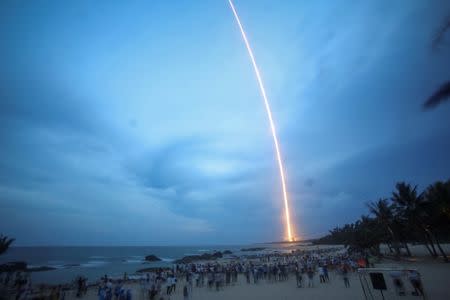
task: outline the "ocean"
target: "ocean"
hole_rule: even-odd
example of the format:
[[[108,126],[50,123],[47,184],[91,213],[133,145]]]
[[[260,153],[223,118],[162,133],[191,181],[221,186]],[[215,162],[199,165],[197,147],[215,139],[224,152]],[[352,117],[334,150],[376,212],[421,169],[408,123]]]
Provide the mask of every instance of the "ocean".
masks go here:
[[[237,254],[241,254],[240,249],[246,246],[194,246],[190,247],[184,246],[144,246],[140,247],[11,247],[6,254],[0,256],[0,264],[8,262],[19,261],[23,261],[27,263],[29,267],[37,267],[46,266],[55,268],[55,270],[30,273],[33,284],[46,283],[52,284],[67,283],[73,281],[78,275],[82,275],[88,278],[88,282],[96,281],[106,274],[110,277],[123,277],[123,273],[133,274],[140,269],[152,267],[167,267],[173,266],[173,261],[188,255],[198,255],[208,252],[229,250]],[[145,262],[144,257],[152,254],[162,259],[162,261],[156,262]]]

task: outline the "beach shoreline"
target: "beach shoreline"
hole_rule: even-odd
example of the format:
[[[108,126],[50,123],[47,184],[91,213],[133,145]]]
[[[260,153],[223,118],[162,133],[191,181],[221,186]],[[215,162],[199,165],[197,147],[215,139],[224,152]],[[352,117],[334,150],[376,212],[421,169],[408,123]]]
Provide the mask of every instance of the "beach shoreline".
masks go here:
[[[345,287],[342,274],[338,264],[330,265],[329,275],[330,280],[325,283],[320,282],[319,270],[322,263],[316,263],[312,287],[305,287],[300,288],[296,286],[296,277],[294,269],[289,270],[287,278],[273,280],[273,279],[264,278],[255,282],[252,274],[250,283],[247,283],[245,269],[237,273],[235,282],[229,281],[220,285],[217,291],[215,287],[209,288],[203,284],[199,287],[191,282],[191,299],[295,299],[299,297],[323,299],[352,299],[357,298],[364,299],[364,291],[361,286],[361,278],[357,271],[356,260],[345,260],[351,265],[351,271],[348,275],[350,288]],[[326,257],[338,257],[347,259],[347,254],[343,246],[329,245],[302,245],[295,255],[295,249],[279,249],[273,248],[261,250],[258,253],[224,257],[213,260],[196,261],[189,264],[178,264],[184,268],[177,269],[175,265],[165,268],[150,270],[153,272],[144,272],[126,275],[127,279],[121,278],[109,278],[112,288],[119,284],[125,293],[129,290],[134,299],[149,299],[149,291],[152,287],[150,283],[145,283],[149,275],[162,274],[166,277],[161,283],[157,299],[184,299],[182,291],[185,285],[189,286],[191,279],[186,278],[186,273],[195,274],[185,268],[197,266],[218,268],[224,275],[226,266],[241,266],[280,265],[289,265],[294,267],[292,257],[316,257],[311,260],[319,262]],[[429,258],[424,255],[420,246],[412,246],[413,253],[418,254],[411,258],[397,261],[386,257],[373,265],[378,268],[397,270],[418,270],[423,280],[424,290],[430,299],[444,299],[450,291],[450,287],[445,283],[445,279],[450,277],[450,267],[439,260]],[[99,299],[99,293],[105,285],[104,279],[99,278],[95,281],[87,283],[87,289],[81,299]],[[168,296],[166,292],[167,286],[167,275],[173,272],[177,278],[177,289]],[[56,290],[56,286],[52,285],[39,292],[39,286],[33,286],[33,295],[45,294],[49,295]],[[72,285],[70,289],[66,285],[65,299],[77,299],[77,287]],[[388,283],[388,289],[384,294],[394,296],[395,290],[390,282],[390,275],[386,272],[385,279]],[[304,284],[307,280],[307,276],[306,272],[302,275]],[[413,297],[409,288],[406,299]]]

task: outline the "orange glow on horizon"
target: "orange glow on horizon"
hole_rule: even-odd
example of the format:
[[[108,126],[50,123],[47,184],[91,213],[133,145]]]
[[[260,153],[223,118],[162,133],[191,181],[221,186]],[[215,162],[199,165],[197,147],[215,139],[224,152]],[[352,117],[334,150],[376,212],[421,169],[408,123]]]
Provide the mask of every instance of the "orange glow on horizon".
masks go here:
[[[281,157],[281,153],[279,145],[275,127],[268,99],[259,69],[256,63],[253,52],[246,35],[232,0],[228,0],[239,28],[246,47],[252,63],[253,67],[259,86],[262,97],[264,101],[265,106],[268,117],[273,138],[280,175],[281,180],[284,203],[285,216],[286,224],[286,230],[288,241],[294,241],[294,236],[291,226],[290,213],[287,193],[284,170],[282,161]]]

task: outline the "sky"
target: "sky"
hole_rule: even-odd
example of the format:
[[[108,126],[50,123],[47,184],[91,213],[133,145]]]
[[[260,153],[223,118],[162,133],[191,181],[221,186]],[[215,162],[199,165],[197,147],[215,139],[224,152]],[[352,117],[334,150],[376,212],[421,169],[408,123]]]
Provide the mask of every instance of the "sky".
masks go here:
[[[8,1],[0,2],[0,233],[16,238],[15,245],[174,245],[239,244],[282,240],[285,236],[281,188],[269,124],[249,58],[227,1]],[[450,39],[448,35],[440,49],[431,49],[432,36],[450,13],[450,2],[442,0],[366,1],[299,1],[235,0],[235,4],[252,45],[271,103],[287,175],[287,184],[296,234],[302,238],[319,237],[335,226],[351,222],[368,213],[367,202],[390,196],[396,182],[405,181],[424,189],[429,183],[450,178],[450,107],[448,103],[429,111],[422,110],[423,101],[442,83],[450,78]]]

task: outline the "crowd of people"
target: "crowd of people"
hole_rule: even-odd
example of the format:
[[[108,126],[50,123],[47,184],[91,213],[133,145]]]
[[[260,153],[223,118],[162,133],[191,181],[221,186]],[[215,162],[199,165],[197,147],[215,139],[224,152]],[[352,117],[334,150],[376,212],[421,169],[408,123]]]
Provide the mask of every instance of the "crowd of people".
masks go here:
[[[106,275],[102,278],[101,282],[98,286],[97,296],[99,300],[113,300],[111,299],[120,300],[132,300],[132,291],[128,286],[128,289],[125,285],[126,281],[127,283],[127,278],[126,273],[123,280],[112,280]]]
[[[174,292],[181,292],[184,299],[192,299],[196,289],[206,288],[212,291],[220,291],[230,286],[238,284],[259,284],[263,282],[272,284],[278,282],[288,281],[290,277],[294,276],[297,288],[313,288],[317,284],[327,284],[330,280],[329,272],[331,271],[341,275],[344,287],[350,287],[349,275],[359,267],[357,257],[350,257],[346,252],[335,249],[318,250],[296,251],[288,253],[271,253],[238,257],[227,260],[174,265],[173,268],[155,269],[150,272],[130,278],[125,273],[122,279],[111,279],[106,275],[96,284],[98,300],[130,300],[134,298],[154,300],[170,299]],[[26,299],[32,288],[31,281],[28,275],[18,273],[13,279],[11,275],[3,277],[1,282],[3,286],[13,287],[17,290],[16,299]],[[86,277],[78,276],[72,285],[75,297],[82,298],[87,292],[88,286]],[[53,287],[45,293],[44,299],[65,300],[65,290],[60,287]],[[129,284],[139,282],[140,291],[133,290]]]
[[[326,284],[332,280],[342,280],[342,286],[349,289],[351,274],[355,273],[360,267],[373,266],[367,258],[360,255],[350,255],[346,252],[337,252],[335,248],[327,250],[305,251],[299,251],[283,254],[266,254],[253,257],[244,257],[228,260],[174,265],[173,268],[157,269],[140,277],[140,283],[141,299],[158,300],[168,300],[178,290],[180,289],[184,300],[193,299],[195,294],[195,289],[205,288],[212,291],[220,291],[230,286],[238,284],[255,284],[266,283],[271,284],[288,281],[290,277],[294,276],[297,288],[313,288],[318,284]],[[131,289],[125,290],[122,285],[122,280],[116,281],[114,286],[112,281],[105,279],[99,293],[99,300],[132,300]],[[415,290],[413,294],[424,295],[418,272],[408,271],[408,277]],[[390,276],[395,277],[394,284],[401,291],[399,295],[404,295],[404,289],[402,281],[391,272]],[[102,293],[103,289],[110,291],[106,293]],[[334,276],[329,276],[332,271]]]
[[[65,288],[61,285],[53,286],[49,286],[43,285],[33,286],[30,275],[28,272],[15,271],[17,272],[10,272],[0,273],[0,295],[0,299],[4,299],[1,296],[7,296],[12,299],[20,300],[33,299],[65,300],[66,296],[66,292],[67,288]]]
[[[295,276],[297,287],[314,287],[317,275],[321,285],[330,282],[329,270],[332,270],[341,276],[345,287],[350,287],[349,274],[356,271],[359,266],[357,258],[350,256],[346,253],[336,254],[336,248],[327,250],[307,251],[299,251],[283,254],[267,254],[255,256],[250,258],[246,257],[238,258],[224,262],[208,262],[184,264],[179,264],[170,269],[160,269],[146,275],[140,280],[141,291],[144,298],[152,300],[169,299],[172,293],[176,291],[178,278],[181,278],[183,283],[182,292],[184,299],[191,299],[195,288],[206,288],[210,290],[220,291],[228,286],[238,284],[240,275],[246,284],[258,284],[262,282],[272,283],[286,281],[291,276]]]
[[[30,277],[28,273],[17,271],[19,272],[10,272],[0,273],[0,293],[10,294],[11,293],[15,293],[18,299],[25,299],[24,297],[31,288],[31,281]]]

